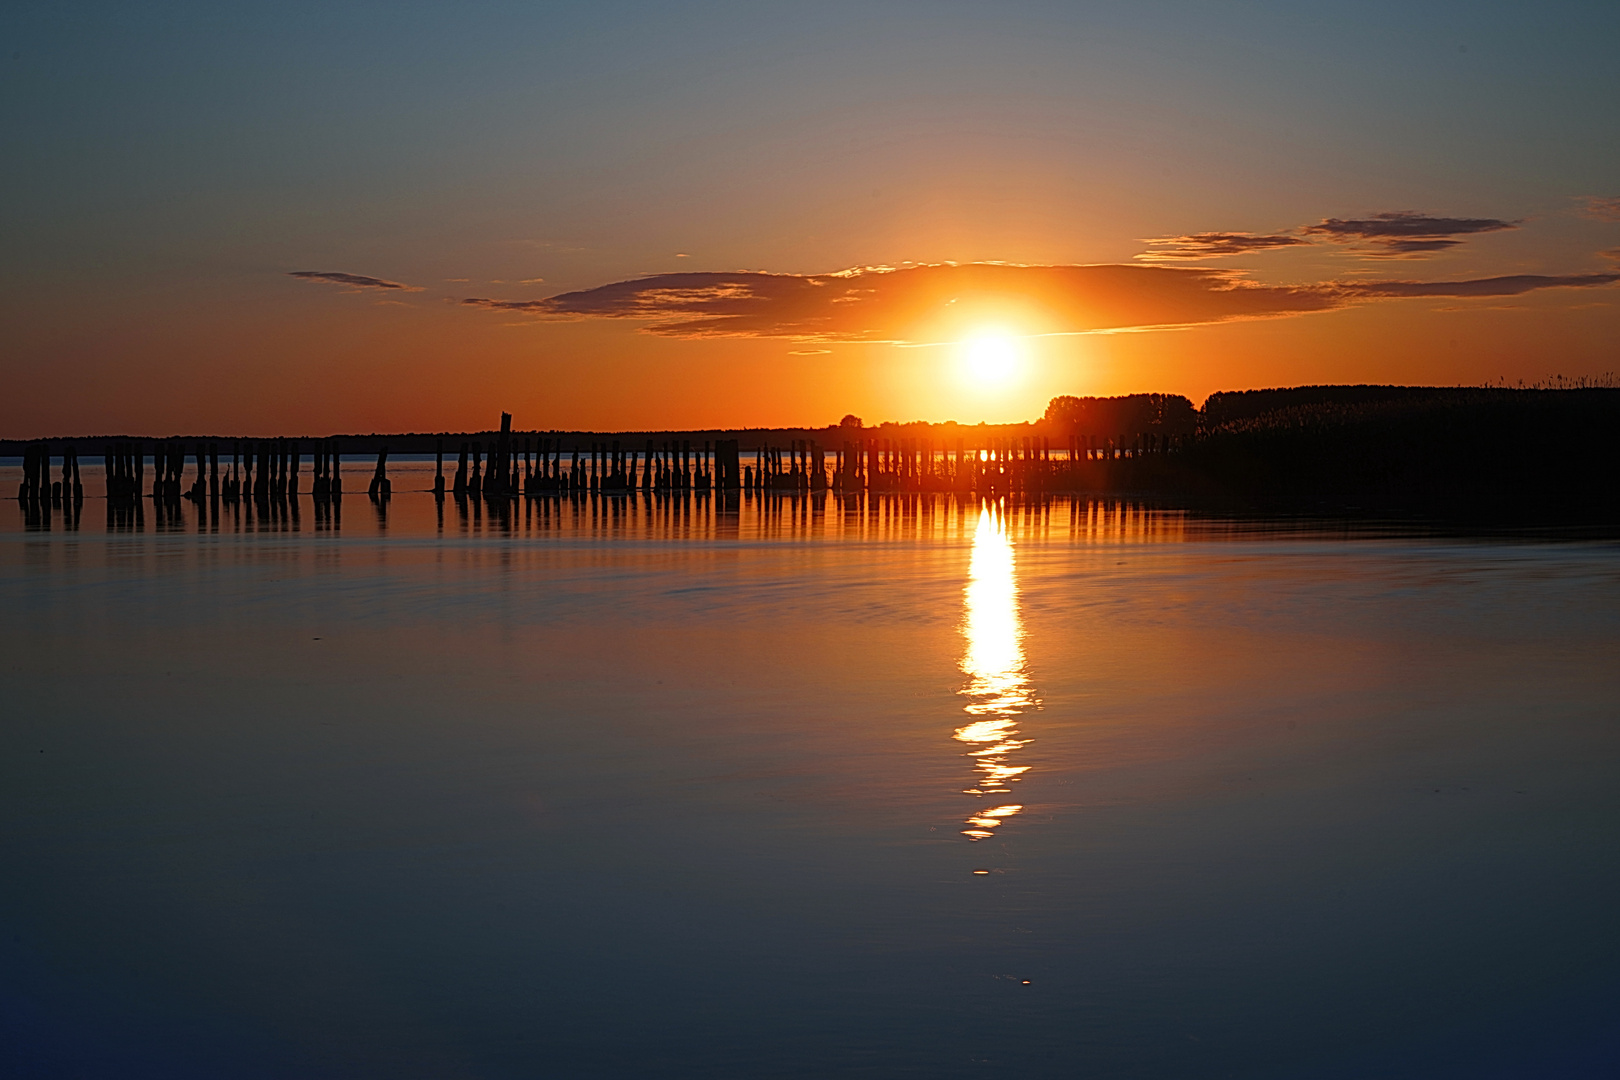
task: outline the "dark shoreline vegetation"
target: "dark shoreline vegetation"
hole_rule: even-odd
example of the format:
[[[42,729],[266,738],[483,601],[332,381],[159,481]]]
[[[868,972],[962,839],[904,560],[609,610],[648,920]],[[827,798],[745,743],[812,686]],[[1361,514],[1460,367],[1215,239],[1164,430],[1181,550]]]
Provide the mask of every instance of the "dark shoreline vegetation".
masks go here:
[[[1614,526],[1620,523],[1620,388],[1546,389],[1348,386],[1212,394],[1199,414],[1197,432],[1184,454],[1122,461],[1109,482],[1113,490],[1138,492],[1218,511],[1416,518],[1464,524]]]
[[[766,490],[952,491],[1025,495],[1065,493],[1124,496],[1221,515],[1293,515],[1428,521],[1471,526],[1601,528],[1620,526],[1620,388],[1461,388],[1355,385],[1216,392],[1197,410],[1181,395],[1141,394],[1110,398],[1056,397],[1040,420],[1021,424],[890,423],[864,428],[854,416],[827,428],[609,432],[417,433],[278,440],[280,454],[400,455],[483,447],[501,446],[502,496],[738,487]],[[104,456],[131,452],[192,455],[203,448],[258,447],[262,457],[265,440],[189,435],[166,440],[97,436],[48,440],[0,440],[0,455]],[[560,483],[533,482],[538,473],[528,462],[531,437],[536,459],[545,445]],[[659,484],[632,479],[642,442]],[[737,465],[737,451],[760,452],[761,472]],[[628,457],[632,480],[615,486]],[[732,472],[716,471],[729,451]],[[205,495],[200,473],[193,497]]]

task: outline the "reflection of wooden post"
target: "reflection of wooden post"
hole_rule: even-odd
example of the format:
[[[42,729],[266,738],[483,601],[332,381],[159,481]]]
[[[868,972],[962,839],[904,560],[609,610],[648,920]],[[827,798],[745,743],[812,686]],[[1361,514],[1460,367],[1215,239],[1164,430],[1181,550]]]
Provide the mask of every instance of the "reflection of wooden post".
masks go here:
[[[434,492],[436,496],[442,497],[445,490],[445,483],[443,473],[443,440],[436,440],[436,475],[434,485]]]

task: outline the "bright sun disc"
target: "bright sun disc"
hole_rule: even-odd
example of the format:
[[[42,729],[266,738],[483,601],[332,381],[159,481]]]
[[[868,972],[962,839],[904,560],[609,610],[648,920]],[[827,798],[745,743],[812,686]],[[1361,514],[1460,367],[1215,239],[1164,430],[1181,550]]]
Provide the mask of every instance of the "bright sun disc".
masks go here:
[[[981,387],[1002,386],[1014,380],[1019,372],[1021,353],[1019,342],[1012,335],[994,333],[978,335],[964,342],[962,352],[965,373],[969,381]]]

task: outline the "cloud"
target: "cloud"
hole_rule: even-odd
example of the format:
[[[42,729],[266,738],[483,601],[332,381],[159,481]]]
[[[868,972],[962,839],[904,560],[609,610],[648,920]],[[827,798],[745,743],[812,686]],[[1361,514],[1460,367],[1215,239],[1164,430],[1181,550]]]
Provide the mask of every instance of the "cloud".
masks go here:
[[[1456,237],[1516,229],[1519,223],[1500,219],[1435,217],[1412,211],[1395,211],[1376,214],[1369,218],[1357,219],[1328,218],[1298,230],[1303,234],[1323,237],[1337,243],[1361,243],[1371,250],[1367,252],[1384,258],[1420,255],[1447,249],[1464,243]]]
[[[1582,212],[1585,216],[1600,221],[1615,223],[1620,223],[1620,196],[1599,197],[1595,196],[1583,200],[1584,204]]]
[[[418,292],[423,290],[418,287],[369,276],[338,272],[308,271],[289,272],[289,276],[306,280],[337,284],[347,286],[352,290],[364,288]]]
[[[1189,261],[1270,250],[1279,248],[1310,245],[1310,241],[1286,233],[1263,235],[1241,232],[1206,232],[1169,237],[1147,238],[1142,241],[1159,249],[1136,255],[1137,260],[1154,262]]]
[[[1518,223],[1499,219],[1441,217],[1410,211],[1391,211],[1360,219],[1327,218],[1318,223],[1276,233],[1208,232],[1144,239],[1155,249],[1135,256],[1137,260],[1153,263],[1194,261],[1309,245],[1317,238],[1332,243],[1355,245],[1373,257],[1416,257],[1458,246],[1464,242],[1459,237],[1518,228]],[[1588,199],[1588,214],[1612,211],[1620,221],[1620,200]]]
[[[659,274],[537,300],[463,299],[463,305],[548,319],[621,319],[645,322],[645,332],[679,338],[730,337],[784,338],[814,343],[853,342],[913,343],[956,340],[984,327],[1005,327],[1022,334],[1086,333],[1163,328],[1302,314],[1399,297],[1505,297],[1544,288],[1605,286],[1620,281],[1620,274],[1524,275],[1446,282],[1384,281],[1322,282],[1291,286],[1256,284],[1233,272],[1211,269],[1116,264],[1040,266],[981,263],[857,269],[824,275],[797,275],[754,271]]]
[[[1598,254],[1602,257],[1611,261],[1620,262],[1620,247],[1600,251]]]
[[[1427,282],[1393,281],[1352,283],[1339,286],[1351,298],[1478,297],[1513,296],[1541,289],[1567,287],[1601,287],[1620,282],[1620,273],[1588,273],[1573,275],[1516,275],[1448,282]]]

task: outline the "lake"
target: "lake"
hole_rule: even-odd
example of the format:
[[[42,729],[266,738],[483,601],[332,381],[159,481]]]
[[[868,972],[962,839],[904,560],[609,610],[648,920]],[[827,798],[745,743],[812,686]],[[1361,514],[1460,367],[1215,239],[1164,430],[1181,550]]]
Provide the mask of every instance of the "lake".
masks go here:
[[[1222,520],[1116,500],[983,503],[946,497],[546,498],[501,513],[424,493],[431,462],[392,466],[394,498],[373,505],[354,465],[339,514],[314,505],[110,509],[102,499],[30,517],[14,499],[0,505],[0,1054],[6,1075],[50,1077],[1431,1077],[1614,1076],[1620,1059],[1620,544],[1454,536],[1403,528]]]

